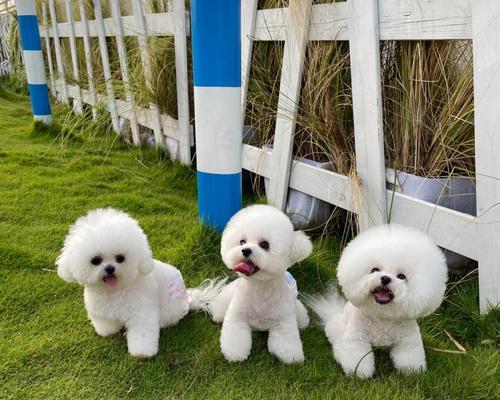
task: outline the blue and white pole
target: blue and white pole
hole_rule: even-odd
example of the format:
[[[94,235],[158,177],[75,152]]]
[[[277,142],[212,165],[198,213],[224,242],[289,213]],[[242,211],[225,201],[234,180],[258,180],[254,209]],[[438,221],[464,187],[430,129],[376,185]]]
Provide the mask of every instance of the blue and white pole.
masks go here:
[[[36,0],[16,0],[19,29],[23,51],[29,91],[31,100],[33,114],[35,121],[41,121],[48,124],[52,121],[49,95],[47,83],[39,30],[36,11]]]
[[[191,4],[194,83],[194,98],[197,156],[198,208],[200,219],[221,231],[231,216],[241,208],[241,157],[242,135],[241,106],[241,85],[240,0],[192,0]]]

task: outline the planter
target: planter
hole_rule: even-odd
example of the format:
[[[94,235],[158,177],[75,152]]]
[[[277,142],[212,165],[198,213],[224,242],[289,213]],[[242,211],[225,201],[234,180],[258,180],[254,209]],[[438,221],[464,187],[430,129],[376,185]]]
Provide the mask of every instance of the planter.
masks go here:
[[[289,188],[288,192],[286,208],[285,212],[290,218],[295,228],[300,230],[317,228],[326,223],[333,211],[332,205],[307,194],[294,189]],[[322,169],[331,170],[332,166],[331,162],[319,162],[300,157],[294,157],[294,160]],[[265,177],[265,190],[267,196],[269,185],[269,179]],[[272,151],[272,146],[265,146],[264,150]]]
[[[407,173],[400,171],[397,172],[387,167],[386,172],[387,189],[393,190],[395,181],[395,191],[411,197],[452,209],[461,212],[476,216],[476,194],[475,183],[472,178],[462,177],[438,178],[426,178]],[[462,269],[465,263],[469,259],[459,254],[449,250],[445,250],[445,254],[449,269]]]

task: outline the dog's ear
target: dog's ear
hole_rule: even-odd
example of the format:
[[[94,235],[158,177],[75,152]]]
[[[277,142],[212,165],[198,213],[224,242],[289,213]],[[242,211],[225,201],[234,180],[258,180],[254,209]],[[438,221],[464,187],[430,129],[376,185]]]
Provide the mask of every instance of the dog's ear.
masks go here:
[[[68,249],[63,249],[63,250],[56,260],[56,264],[57,272],[60,277],[67,282],[75,282],[76,280],[72,272],[71,259],[68,253]]]
[[[151,256],[147,258],[142,260],[139,265],[139,270],[141,274],[146,275],[152,272],[154,268],[154,261]]]
[[[312,251],[312,244],[309,237],[302,231],[293,231],[293,240],[290,258],[292,263],[296,263],[302,261],[310,255]]]

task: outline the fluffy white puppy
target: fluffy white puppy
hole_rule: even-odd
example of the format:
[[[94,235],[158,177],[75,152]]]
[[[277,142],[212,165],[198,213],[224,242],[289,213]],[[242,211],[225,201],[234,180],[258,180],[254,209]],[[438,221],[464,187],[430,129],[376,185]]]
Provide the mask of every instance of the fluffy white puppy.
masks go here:
[[[285,363],[303,362],[304,356],[299,330],[306,327],[309,322],[307,311],[303,305],[297,298],[297,289],[294,280],[287,270],[292,265],[308,257],[312,250],[312,246],[308,237],[302,231],[295,231],[288,217],[278,209],[265,205],[254,205],[238,211],[228,223],[223,233],[221,243],[221,254],[225,265],[241,277],[225,286],[225,281],[218,281],[219,287],[210,282],[203,288],[194,290],[192,297],[196,298],[201,295],[206,299],[212,297],[207,306],[215,322],[223,322],[220,340],[221,350],[227,360],[234,362],[246,360],[251,350],[251,330],[269,331],[268,350]]]
[[[443,252],[423,233],[404,226],[392,224],[379,226],[363,232],[350,242],[343,252],[338,266],[337,275],[338,281],[347,299],[347,303],[332,289],[328,295],[309,298],[307,302],[320,317],[325,326],[325,332],[333,348],[334,356],[347,374],[355,373],[362,378],[372,377],[375,371],[375,363],[372,346],[390,347],[392,361],[397,369],[404,373],[424,371],[426,367],[426,359],[420,331],[416,319],[434,312],[440,305],[443,299],[447,278],[447,268]]]
[[[157,354],[160,328],[175,324],[189,312],[189,296],[180,273],[176,268],[153,259],[147,238],[137,222],[124,212],[109,208],[95,210],[78,219],[70,229],[65,241],[63,249],[56,262],[58,274],[65,281],[78,283],[84,286],[84,300],[89,318],[97,333],[102,336],[108,336],[119,332],[125,327],[129,354],[139,357],[151,357]]]

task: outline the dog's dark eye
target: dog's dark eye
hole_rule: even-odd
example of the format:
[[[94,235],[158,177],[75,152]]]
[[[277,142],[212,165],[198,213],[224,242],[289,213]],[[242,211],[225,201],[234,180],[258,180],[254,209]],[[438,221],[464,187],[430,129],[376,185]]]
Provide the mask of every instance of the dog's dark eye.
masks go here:
[[[102,257],[98,256],[96,256],[91,259],[91,264],[95,266],[97,266],[101,264],[102,262]]]
[[[261,241],[259,244],[260,247],[266,251],[269,250],[270,246],[268,242],[266,241]]]
[[[397,276],[397,278],[401,280],[405,280],[407,279],[405,274],[401,273],[400,272]]]
[[[377,267],[373,267],[375,268],[372,268],[371,273],[378,272],[381,270]]]
[[[246,240],[242,239],[241,241],[240,239],[240,245],[242,245],[246,244]]]
[[[118,255],[117,256],[116,254],[115,259],[117,263],[121,263],[125,261],[125,256],[124,256],[120,254]]]

